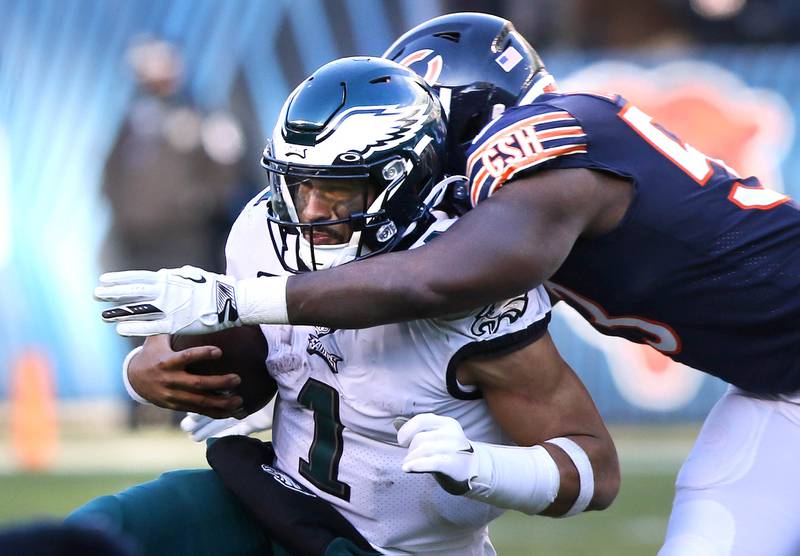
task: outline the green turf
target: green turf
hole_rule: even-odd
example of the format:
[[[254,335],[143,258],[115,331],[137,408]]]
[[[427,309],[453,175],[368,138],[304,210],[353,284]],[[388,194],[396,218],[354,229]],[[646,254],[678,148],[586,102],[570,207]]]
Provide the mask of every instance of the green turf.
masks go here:
[[[491,535],[499,556],[524,556],[547,555],[570,556],[638,556],[656,553],[664,536],[673,493],[674,474],[628,474],[624,475],[621,491],[613,505],[603,512],[592,512],[566,519],[532,518],[516,512],[508,512],[491,526]]]
[[[97,496],[116,492],[138,483],[148,481],[156,477],[159,473],[137,474],[33,474],[21,473],[9,475],[0,475],[0,523],[9,523],[37,517],[62,517],[74,508]]]
[[[604,512],[595,512],[563,520],[528,516],[511,511],[492,524],[492,538],[500,556],[533,556],[541,554],[564,556],[638,556],[655,553],[663,536],[672,496],[673,474],[659,473],[627,473],[624,477],[621,493],[612,507]],[[0,523],[8,524],[39,516],[63,516],[71,509],[98,495],[114,492],[155,477],[156,473],[144,474],[94,474],[88,475],[26,474],[0,475]]]

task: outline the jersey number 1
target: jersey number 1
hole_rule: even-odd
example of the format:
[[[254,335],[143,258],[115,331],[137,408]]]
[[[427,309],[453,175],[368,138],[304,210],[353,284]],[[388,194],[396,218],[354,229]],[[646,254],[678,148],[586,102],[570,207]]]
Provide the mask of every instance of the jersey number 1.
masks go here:
[[[710,158],[689,145],[680,143],[653,124],[651,117],[633,105],[629,104],[620,112],[620,117],[644,139],[703,187],[713,173]],[[728,196],[729,200],[742,209],[754,209],[767,210],[787,201],[788,197],[780,193],[762,186],[746,186],[737,182],[732,188]],[[719,160],[713,160],[724,167],[733,175],[738,176],[736,172]]]
[[[299,473],[321,490],[339,498],[350,501],[350,485],[338,480],[338,467],[343,451],[342,426],[339,415],[339,396],[337,390],[322,382],[311,378],[304,385],[298,396],[298,402],[312,411],[314,416],[314,438],[308,454],[308,460],[300,458]]]

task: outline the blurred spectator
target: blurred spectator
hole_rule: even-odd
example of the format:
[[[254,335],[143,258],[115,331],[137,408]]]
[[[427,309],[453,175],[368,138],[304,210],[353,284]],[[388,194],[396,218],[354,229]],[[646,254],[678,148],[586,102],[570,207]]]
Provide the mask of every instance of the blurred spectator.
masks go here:
[[[103,191],[113,212],[111,226],[103,252],[103,268],[108,269],[155,269],[189,264],[222,271],[224,242],[230,222],[228,202],[236,195],[238,163],[244,151],[244,139],[240,125],[231,115],[221,112],[206,114],[197,109],[181,91],[183,62],[176,48],[164,41],[149,40],[135,44],[129,51],[128,58],[137,80],[138,90],[104,169]]]
[[[240,123],[242,133],[244,138],[243,153],[238,164],[237,172],[238,184],[236,188],[236,193],[229,198],[228,215],[231,226],[247,202],[267,185],[266,174],[261,165],[262,153],[267,141],[267,135],[262,128],[251,92],[244,73],[241,69],[237,74],[232,85],[228,104],[232,115]]]
[[[582,48],[647,49],[681,47],[691,44],[693,40],[683,21],[661,0],[649,0],[633,3],[626,0],[608,0],[600,3],[590,0],[574,0],[575,29],[579,30],[575,46]]]
[[[594,0],[538,0],[534,3],[527,0],[445,0],[446,11],[480,11],[490,13],[509,19],[537,50],[542,50],[555,47],[586,48],[618,48],[683,44],[686,39],[685,33],[676,27],[673,14],[661,4],[663,0],[645,0],[634,3],[624,0],[607,0],[601,3]]]
[[[794,0],[660,0],[666,4],[683,20],[683,24],[691,31],[697,40],[706,43],[728,44],[757,43],[779,43],[790,44],[800,42],[800,4]]]
[[[443,0],[444,11],[480,11],[494,14],[511,20],[519,31],[539,50],[554,48],[623,49],[683,48],[698,44],[793,43],[800,41],[800,6],[796,0],[641,0],[637,2],[626,0],[535,0]]]
[[[250,196],[250,186],[240,179],[241,161],[245,151],[245,140],[241,125],[230,113],[220,111],[208,113],[199,110],[183,90],[184,63],[178,49],[163,40],[148,39],[136,41],[128,51],[127,58],[136,78],[137,90],[104,168],[102,191],[111,208],[111,225],[101,254],[103,270],[141,269],[153,270],[190,264],[219,272],[224,271],[224,245],[233,217]],[[164,413],[131,402],[130,423],[134,427],[143,421],[165,421]],[[247,186],[248,192],[238,191]],[[141,342],[136,339],[130,347]]]

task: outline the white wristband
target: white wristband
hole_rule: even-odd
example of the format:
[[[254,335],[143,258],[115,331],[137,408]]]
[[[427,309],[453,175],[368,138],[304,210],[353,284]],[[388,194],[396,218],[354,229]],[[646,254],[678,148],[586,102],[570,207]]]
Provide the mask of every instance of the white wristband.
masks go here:
[[[137,354],[143,350],[143,346],[138,346],[130,351],[123,360],[122,367],[122,378],[124,386],[129,396],[135,401],[141,404],[148,405],[152,405],[151,403],[136,392],[130,383],[128,376],[128,368],[131,361]]]
[[[590,459],[581,446],[576,443],[572,440],[564,437],[559,437],[545,441],[559,447],[568,455],[577,469],[580,483],[579,493],[572,507],[564,514],[559,517],[569,517],[582,512],[588,507],[594,495],[594,477],[593,470]]]
[[[558,493],[560,485],[560,473],[557,465],[545,448],[538,445],[531,447],[514,447],[476,442],[471,442],[478,458],[478,468],[475,477],[470,480],[470,489],[465,496],[500,507],[518,510],[530,515],[538,514],[552,504]]]
[[[237,307],[242,324],[289,324],[288,317],[286,295],[286,284],[289,276],[277,276],[273,277],[265,277],[244,279],[237,282],[236,289]]]

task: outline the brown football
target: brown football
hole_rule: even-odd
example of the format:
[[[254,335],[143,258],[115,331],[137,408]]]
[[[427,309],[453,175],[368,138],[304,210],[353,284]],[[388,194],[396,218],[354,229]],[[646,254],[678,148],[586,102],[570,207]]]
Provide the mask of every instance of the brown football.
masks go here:
[[[222,356],[218,359],[194,362],[186,367],[188,372],[205,375],[235,373],[239,375],[243,382],[233,391],[244,399],[243,410],[237,417],[241,418],[262,408],[272,399],[277,391],[277,385],[267,371],[266,360],[268,353],[268,344],[259,326],[241,326],[210,334],[194,335],[176,335],[171,338],[172,349],[176,351],[192,347],[211,345],[219,347],[222,351]]]

